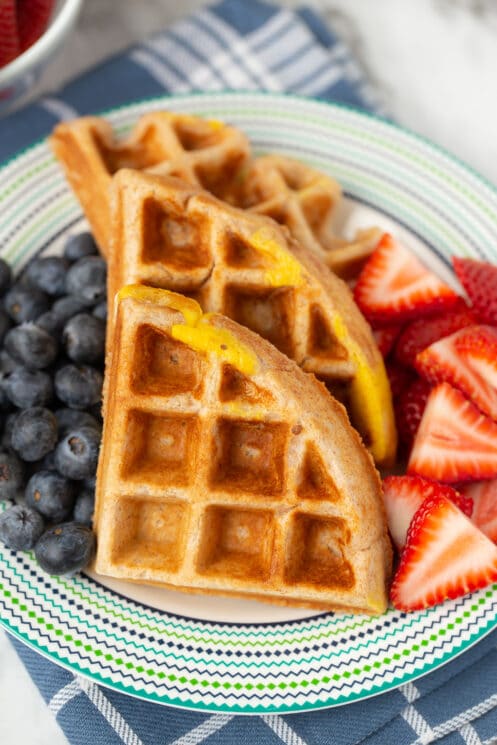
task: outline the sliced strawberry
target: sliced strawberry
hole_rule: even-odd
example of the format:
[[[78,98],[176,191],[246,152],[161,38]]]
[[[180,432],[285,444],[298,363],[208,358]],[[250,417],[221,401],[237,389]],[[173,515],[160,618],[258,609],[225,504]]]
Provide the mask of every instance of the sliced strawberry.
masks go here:
[[[401,323],[423,315],[429,315],[452,307],[460,300],[453,290],[425,268],[416,257],[388,234],[384,234],[379,243],[361,272],[354,290],[355,300],[365,315],[372,324],[380,323],[390,324]]]
[[[401,393],[408,388],[416,377],[412,370],[394,362],[387,362],[386,369],[390,384],[391,391],[394,402]]]
[[[442,495],[458,506],[470,518],[473,508],[473,500],[463,496],[452,487],[414,475],[404,475],[402,476],[390,476],[383,480],[383,494],[388,526],[394,543],[400,552],[405,544],[407,532],[412,519],[424,500],[434,495]]]
[[[392,326],[386,326],[375,329],[373,332],[374,337],[379,350],[383,357],[386,358],[392,349],[402,329],[402,325],[394,325]]]
[[[458,303],[455,309],[446,313],[429,318],[423,318],[412,322],[406,326],[400,335],[396,343],[394,357],[400,363],[407,366],[414,366],[416,355],[435,342],[467,326],[473,325],[476,321],[475,315],[469,310],[461,298],[461,304]]]
[[[453,257],[453,266],[458,278],[466,291],[473,305],[474,310],[479,319],[483,323],[497,326],[497,267],[486,262],[463,258]]]
[[[0,67],[4,66],[17,57],[20,52],[16,12],[16,4],[15,0],[0,0]]]
[[[48,24],[56,0],[18,0],[17,5],[17,13],[19,34],[20,50],[24,51],[37,41],[37,40],[44,32]]]
[[[482,412],[497,420],[497,330],[489,326],[469,326],[433,344],[418,355],[416,359],[416,368],[425,379],[433,383],[445,381],[458,388],[480,408]]]
[[[495,543],[497,543],[497,479],[492,480],[476,482],[464,485],[462,489],[463,494],[473,500],[474,506],[472,519],[476,526],[484,533]]]
[[[425,500],[415,514],[408,531],[406,543],[391,589],[391,599],[394,606],[401,611],[420,610],[480,589],[497,580],[497,548],[452,502],[442,495],[435,495]]]
[[[408,472],[417,474],[440,481],[451,482],[492,478],[497,476],[497,423],[484,415],[459,391],[446,383],[442,383],[431,391],[413,446],[408,465]]]
[[[399,396],[394,402],[394,406],[399,437],[404,444],[409,448],[412,446],[422,418],[430,392],[432,388],[431,384],[420,378],[416,378]]]

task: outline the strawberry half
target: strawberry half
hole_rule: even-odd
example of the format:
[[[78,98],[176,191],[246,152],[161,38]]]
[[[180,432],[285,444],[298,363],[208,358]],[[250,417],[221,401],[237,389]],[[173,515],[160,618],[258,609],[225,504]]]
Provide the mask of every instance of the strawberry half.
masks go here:
[[[354,289],[355,300],[366,317],[373,324],[392,324],[401,323],[423,315],[429,315],[450,308],[460,301],[457,294],[434,274],[426,269],[416,257],[388,234],[384,234],[362,271]]]
[[[497,548],[447,497],[435,495],[426,499],[415,514],[408,531],[406,543],[391,589],[391,601],[398,610],[406,611],[419,610],[433,606],[447,599],[453,599],[482,588],[497,580]]]
[[[449,485],[443,485],[415,475],[405,475],[401,476],[389,476],[383,480],[383,493],[388,525],[392,539],[399,552],[405,545],[407,532],[414,515],[424,501],[429,497],[436,495],[444,496],[458,506],[469,518],[472,514],[473,504],[472,499],[462,495]]]
[[[17,5],[17,14],[19,34],[20,51],[24,51],[37,41],[37,40],[44,32],[47,26],[56,0],[18,0]]]
[[[20,52],[16,11],[16,0],[0,0],[0,67],[4,66],[17,57]]]
[[[412,449],[408,465],[408,472],[444,482],[453,482],[497,477],[497,423],[484,415],[459,391],[446,383],[442,383],[433,389],[429,396],[426,407]]]
[[[394,325],[392,326],[386,326],[375,329],[373,332],[374,337],[379,350],[383,357],[386,358],[392,349],[402,329],[402,325]]]
[[[491,540],[497,544],[497,479],[484,481],[467,484],[462,487],[462,491],[464,495],[472,500],[474,505],[472,519],[476,526]]]
[[[472,303],[475,312],[482,323],[497,326],[497,267],[486,262],[463,258],[453,257],[453,266],[457,276],[467,293]]]
[[[414,366],[416,356],[427,347],[439,340],[465,327],[476,323],[476,317],[467,307],[461,298],[461,308],[457,305],[454,311],[428,318],[423,318],[412,322],[405,327],[396,342],[394,357],[399,363],[408,366]]]
[[[394,404],[399,395],[409,387],[416,378],[412,370],[404,367],[393,362],[387,362],[386,369],[389,380],[392,397],[394,401]]]
[[[416,368],[423,377],[432,383],[445,381],[458,388],[480,408],[482,412],[497,420],[497,330],[489,326],[469,326],[435,343],[419,354],[416,359]]]
[[[402,391],[394,403],[398,433],[401,440],[409,449],[412,446],[420,424],[432,386],[426,381],[420,378],[416,378],[406,389]]]

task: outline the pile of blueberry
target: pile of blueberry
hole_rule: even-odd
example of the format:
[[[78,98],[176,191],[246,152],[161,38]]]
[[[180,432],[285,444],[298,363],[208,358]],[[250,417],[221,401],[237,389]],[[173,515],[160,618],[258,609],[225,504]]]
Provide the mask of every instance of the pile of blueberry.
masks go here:
[[[35,258],[14,282],[8,264],[0,260],[0,499],[13,502],[0,515],[0,539],[11,549],[33,550],[39,565],[50,574],[66,574],[78,571],[90,562],[95,550],[95,538],[91,527],[94,507],[95,478],[102,427],[100,408],[103,379],[106,319],[106,263],[99,255],[91,233],[82,233],[68,238],[63,256]]]

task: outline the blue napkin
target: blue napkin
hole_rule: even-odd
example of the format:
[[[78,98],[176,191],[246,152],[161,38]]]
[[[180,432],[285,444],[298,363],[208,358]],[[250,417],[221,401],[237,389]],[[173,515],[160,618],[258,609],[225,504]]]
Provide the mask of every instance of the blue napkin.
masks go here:
[[[214,744],[267,745],[408,745],[436,742],[445,745],[489,745],[497,743],[497,631],[463,655],[430,675],[381,696],[334,709],[295,715],[235,716],[224,713],[215,714],[195,713],[148,703],[103,688],[58,667],[14,639],[12,643],[72,745],[91,743],[115,745],[179,745]],[[54,96],[48,96],[0,121],[0,161],[48,133],[58,121],[167,92],[187,92],[192,90],[257,89],[292,92],[332,100],[381,113],[381,105],[345,45],[308,9],[293,12],[254,0],[227,0],[202,11],[83,75]]]

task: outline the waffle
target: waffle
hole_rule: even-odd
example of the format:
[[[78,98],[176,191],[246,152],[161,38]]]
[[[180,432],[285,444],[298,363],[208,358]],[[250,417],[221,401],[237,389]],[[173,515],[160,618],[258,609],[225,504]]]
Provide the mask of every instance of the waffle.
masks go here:
[[[379,478],[370,457],[350,425],[345,410],[313,378],[257,335],[217,313],[203,316],[197,302],[156,288],[124,287],[116,298],[114,343],[107,359],[104,401],[104,432],[99,464],[95,521],[98,540],[97,573],[188,591],[239,596],[287,605],[370,613],[383,613],[387,603],[386,585],[391,569],[391,550],[384,517]]]
[[[271,217],[279,223],[287,226],[293,236],[300,244],[320,257],[334,273],[345,279],[351,279],[357,276],[365,262],[375,247],[381,234],[380,229],[375,227],[359,231],[350,242],[337,236],[333,224],[336,211],[341,199],[341,187],[336,181],[300,162],[283,156],[269,155],[253,160],[246,170],[239,205],[261,214]]]
[[[189,183],[202,187],[223,198],[232,199],[231,193],[236,186],[238,171],[249,155],[249,144],[243,133],[220,122],[169,112],[157,112],[144,115],[127,138],[119,140],[108,122],[98,117],[86,117],[57,125],[50,139],[53,151],[62,164],[69,182],[80,202],[102,253],[107,256],[110,239],[108,192],[112,175],[123,167],[179,177]]]
[[[378,464],[390,464],[395,456],[396,438],[390,391],[382,359],[368,325],[357,308],[346,285],[323,265],[319,258],[292,240],[286,231],[269,218],[234,208],[173,178],[160,178],[129,170],[123,170],[114,177],[112,191],[113,243],[109,262],[108,293],[110,302],[120,288],[128,284],[143,284],[172,290],[195,297],[205,311],[220,312],[258,333],[299,364],[305,371],[313,373],[328,386],[331,392],[346,404],[353,423],[358,429]],[[109,345],[113,337],[111,325],[108,331]]]

